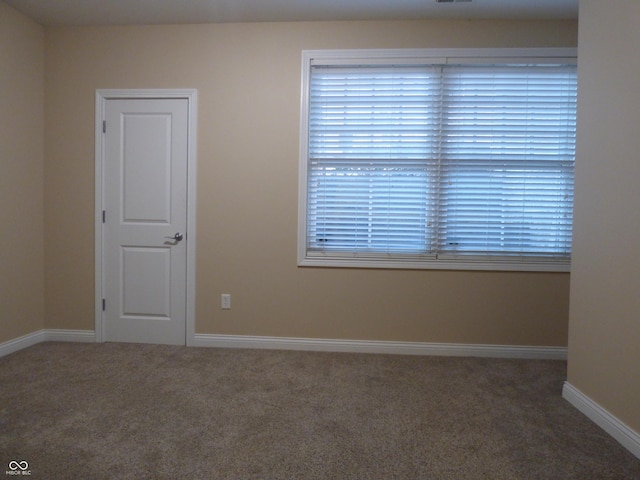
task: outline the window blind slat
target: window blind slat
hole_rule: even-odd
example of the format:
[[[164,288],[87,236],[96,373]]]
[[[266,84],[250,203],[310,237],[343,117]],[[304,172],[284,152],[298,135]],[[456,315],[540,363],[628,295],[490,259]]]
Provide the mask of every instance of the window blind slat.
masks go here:
[[[500,255],[517,253],[524,256],[543,253],[566,258],[570,255],[573,193],[573,162],[575,146],[575,70],[571,67],[524,67],[496,68],[473,66],[448,68],[443,80],[443,121],[440,196],[442,214],[438,219],[439,242],[438,251],[446,252]]]
[[[314,252],[432,255],[448,260],[462,257],[474,262],[486,259],[538,258],[540,262],[567,262],[570,256],[573,201],[573,170],[575,146],[576,66],[540,65],[488,66],[484,65],[341,67],[312,66],[308,96],[307,251]]]

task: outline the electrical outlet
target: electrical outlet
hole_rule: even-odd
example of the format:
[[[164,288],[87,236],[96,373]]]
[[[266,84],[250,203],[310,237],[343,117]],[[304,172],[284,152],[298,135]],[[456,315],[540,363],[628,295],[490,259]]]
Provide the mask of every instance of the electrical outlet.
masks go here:
[[[231,295],[229,294],[221,294],[221,308],[224,309],[231,309]]]

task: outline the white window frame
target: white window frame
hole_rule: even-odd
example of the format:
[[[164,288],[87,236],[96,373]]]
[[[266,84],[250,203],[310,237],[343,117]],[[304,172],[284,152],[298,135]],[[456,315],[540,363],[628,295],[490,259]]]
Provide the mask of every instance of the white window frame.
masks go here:
[[[577,64],[577,48],[500,48],[498,49],[395,49],[373,50],[302,50],[301,104],[300,131],[298,214],[298,266],[307,267],[385,268],[418,269],[517,271],[535,271],[570,272],[570,264],[550,261],[543,262],[518,258],[500,260],[492,259],[467,261],[463,258],[457,259],[435,259],[429,255],[421,257],[417,255],[382,254],[371,255],[354,253],[343,254],[332,252],[307,254],[307,201],[309,126],[309,90],[312,64],[351,65],[391,65],[395,63],[410,64],[479,64],[536,63]]]

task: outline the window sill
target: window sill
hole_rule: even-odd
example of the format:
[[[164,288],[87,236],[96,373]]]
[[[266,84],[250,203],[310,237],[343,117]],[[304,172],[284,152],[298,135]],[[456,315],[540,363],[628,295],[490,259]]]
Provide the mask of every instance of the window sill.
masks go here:
[[[547,259],[517,259],[511,258],[483,259],[437,258],[433,256],[426,256],[418,258],[411,256],[402,257],[394,256],[372,256],[368,255],[348,256],[319,254],[303,256],[298,261],[298,267],[358,268],[380,269],[435,270],[488,271],[550,272],[570,272],[570,263],[554,261]]]

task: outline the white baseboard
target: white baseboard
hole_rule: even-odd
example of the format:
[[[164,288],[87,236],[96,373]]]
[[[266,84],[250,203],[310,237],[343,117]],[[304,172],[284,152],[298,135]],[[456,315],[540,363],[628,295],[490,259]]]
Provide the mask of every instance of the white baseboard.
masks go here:
[[[567,348],[563,347],[516,346],[502,345],[435,343],[326,339],[222,335],[210,334],[196,334],[189,346],[201,347],[268,349],[310,351],[412,355],[461,356],[500,358],[567,360]],[[45,341],[76,342],[85,342],[92,343],[96,341],[95,331],[86,330],[45,329],[0,344],[0,357]]]
[[[54,329],[44,329],[1,343],[0,344],[0,357],[2,357],[45,341],[74,342],[87,342],[91,343],[96,341],[95,332],[90,330],[76,330]]]
[[[459,356],[502,358],[567,360],[567,347],[549,347],[494,345],[407,342],[351,340],[245,336],[206,334],[195,334],[192,346],[199,347],[243,348],[338,352],[413,355]]]
[[[0,343],[0,357],[5,356],[44,341],[45,336],[44,334],[44,330],[39,330],[5,342]]]
[[[564,382],[562,393],[563,398],[565,399],[615,439],[635,456],[640,459],[640,434],[629,427],[609,412],[568,382]]]
[[[44,332],[44,341],[69,342],[75,342],[92,343],[96,342],[96,335],[94,330],[78,330],[56,329],[46,329]]]

